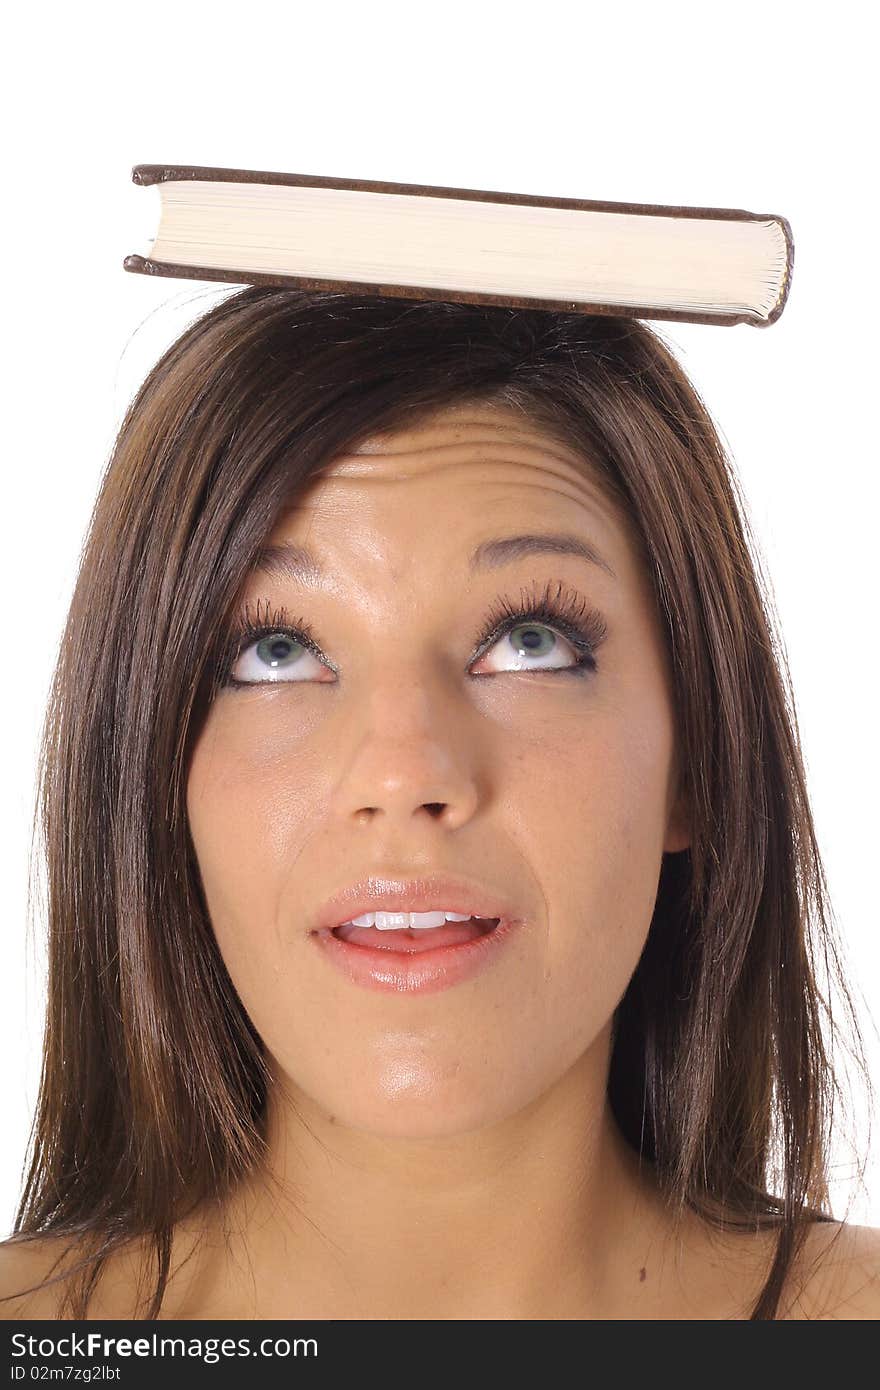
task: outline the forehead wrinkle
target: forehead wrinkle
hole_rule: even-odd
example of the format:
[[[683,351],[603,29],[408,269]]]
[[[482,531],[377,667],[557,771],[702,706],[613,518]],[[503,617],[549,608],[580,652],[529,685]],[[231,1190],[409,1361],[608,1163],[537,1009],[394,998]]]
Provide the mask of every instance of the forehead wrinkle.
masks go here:
[[[558,469],[533,459],[505,459],[510,468],[510,476],[497,476],[497,461],[483,460],[494,465],[487,473],[480,473],[480,459],[451,460],[411,473],[392,473],[375,468],[372,462],[360,467],[356,464],[346,465],[333,472],[322,473],[313,479],[314,486],[289,503],[280,514],[279,520],[298,514],[311,513],[309,526],[323,504],[333,508],[337,503],[336,491],[343,497],[345,486],[370,485],[374,488],[400,483],[416,484],[420,482],[430,485],[440,473],[458,469],[469,476],[464,484],[473,488],[494,488],[499,490],[499,499],[505,499],[508,488],[531,489],[581,505],[604,526],[610,520],[619,525],[618,509],[598,479],[586,471],[569,466]],[[345,503],[363,517],[364,500],[347,498]],[[490,505],[481,500],[479,505]]]
[[[543,440],[536,440],[532,443],[493,439],[457,439],[444,442],[423,442],[413,446],[394,449],[363,447],[337,456],[320,476],[328,478],[366,477],[375,471],[374,464],[383,458],[398,462],[416,459],[427,454],[447,453],[457,454],[462,465],[470,467],[489,460],[487,454],[501,452],[508,456],[504,461],[520,466],[542,468],[549,460],[566,465],[581,477],[590,466],[587,460]],[[527,453],[529,457],[514,457],[517,450]],[[477,448],[482,452],[476,457],[472,456]],[[449,460],[447,466],[455,466],[455,460]]]
[[[367,549],[373,551],[382,532],[382,504],[366,500],[366,484],[419,483],[436,487],[436,474],[458,469],[469,474],[467,486],[484,491],[483,498],[460,498],[448,487],[451,511],[491,510],[495,504],[511,503],[511,489],[529,490],[576,505],[606,532],[617,523],[616,509],[601,487],[590,475],[588,462],[579,456],[577,468],[565,453],[554,450],[542,437],[524,452],[509,440],[452,440],[379,452],[380,445],[368,442],[352,453],[343,455],[311,480],[313,485],[300,493],[280,515],[279,520],[295,515],[308,518],[303,541],[275,533],[258,555],[255,567],[295,582],[313,584],[325,577],[317,555],[304,543],[324,521],[346,540],[346,550],[350,552],[352,535],[365,526]],[[557,513],[497,518],[488,538],[467,556],[471,571],[492,565],[492,559],[512,553],[509,546],[493,547],[490,543],[507,535],[529,536],[541,531],[548,533],[579,532],[583,523]],[[420,471],[389,470],[397,464],[439,452],[446,456]],[[400,494],[398,504],[411,535],[416,519],[409,492]],[[488,444],[496,457],[482,459],[489,466],[484,472],[471,452]],[[434,505],[425,512],[431,535],[437,531],[438,507]],[[599,555],[586,528],[582,538],[582,552]],[[612,566],[602,557],[596,561],[615,578]],[[393,512],[389,520],[389,535],[396,529]],[[485,488],[494,489],[497,497],[485,496]],[[389,440],[398,444],[400,432]],[[565,553],[566,545],[552,548]]]

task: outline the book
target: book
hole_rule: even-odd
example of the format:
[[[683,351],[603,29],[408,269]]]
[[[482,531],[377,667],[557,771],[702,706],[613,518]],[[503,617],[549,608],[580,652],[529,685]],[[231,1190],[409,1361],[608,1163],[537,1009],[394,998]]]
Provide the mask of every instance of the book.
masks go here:
[[[159,189],[158,226],[146,255],[129,254],[123,269],[140,274],[423,299],[434,299],[727,325],[746,323],[765,328],[779,319],[788,297],[795,254],[791,229],[785,217],[736,209],[639,204],[217,167],[138,164],[131,169],[134,184]]]

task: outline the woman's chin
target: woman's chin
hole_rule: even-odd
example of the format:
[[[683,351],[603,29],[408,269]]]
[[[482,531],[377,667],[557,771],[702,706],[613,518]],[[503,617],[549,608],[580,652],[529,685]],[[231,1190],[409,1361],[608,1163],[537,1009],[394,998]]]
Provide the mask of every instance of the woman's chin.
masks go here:
[[[409,1085],[398,1077],[394,1086],[377,1089],[375,1077],[369,1093],[361,1086],[356,1095],[331,1091],[315,1093],[303,1118],[311,1127],[322,1121],[335,1127],[368,1133],[378,1138],[393,1140],[451,1139],[500,1122],[519,1107],[515,1105],[501,1105],[498,1094],[487,1094],[484,1087],[467,1088],[447,1078],[438,1078],[434,1084],[423,1073]]]

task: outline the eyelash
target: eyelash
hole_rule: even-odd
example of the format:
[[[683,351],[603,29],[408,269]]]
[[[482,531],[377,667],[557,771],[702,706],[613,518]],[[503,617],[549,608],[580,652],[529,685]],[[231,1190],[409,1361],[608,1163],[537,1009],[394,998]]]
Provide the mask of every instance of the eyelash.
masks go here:
[[[535,584],[530,593],[522,589],[519,605],[512,604],[506,597],[498,597],[489,613],[471,662],[476,660],[514,628],[531,623],[544,624],[571,644],[577,656],[575,665],[553,669],[536,669],[532,674],[585,676],[597,671],[596,651],[607,635],[607,626],[603,617],[576,591],[558,581],[552,594],[549,582],[539,595]],[[238,688],[257,687],[263,682],[235,680],[230,674],[231,668],[246,649],[266,636],[279,635],[289,637],[328,666],[310,623],[303,618],[292,618],[284,605],[270,611],[267,600],[265,617],[261,619],[259,599],[254,613],[249,602],[234,620],[221,666],[220,685]],[[496,674],[519,674],[523,672],[497,672]],[[265,682],[274,685],[289,682]]]

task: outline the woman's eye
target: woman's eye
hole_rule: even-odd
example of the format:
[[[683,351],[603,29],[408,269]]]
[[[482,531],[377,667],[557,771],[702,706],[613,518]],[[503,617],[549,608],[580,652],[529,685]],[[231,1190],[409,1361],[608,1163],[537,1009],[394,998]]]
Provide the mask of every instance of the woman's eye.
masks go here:
[[[527,671],[577,670],[592,664],[589,651],[579,652],[571,641],[563,637],[548,625],[533,620],[519,622],[495,639],[478,659],[478,664],[491,663],[481,674]],[[229,670],[229,683],[233,685],[300,682],[318,679],[322,684],[332,680],[334,672],[293,633],[278,631],[266,634],[243,647]]]
[[[317,675],[326,681],[334,674],[293,634],[280,631],[266,634],[244,647],[230,668],[228,681],[232,684],[287,683],[309,680]]]
[[[575,668],[585,664],[588,659],[587,654],[576,652],[573,643],[545,624],[534,621],[521,621],[497,638],[479,660],[484,663],[490,653],[498,652],[501,665],[492,665],[491,672],[559,670]],[[564,665],[568,653],[568,666]]]

